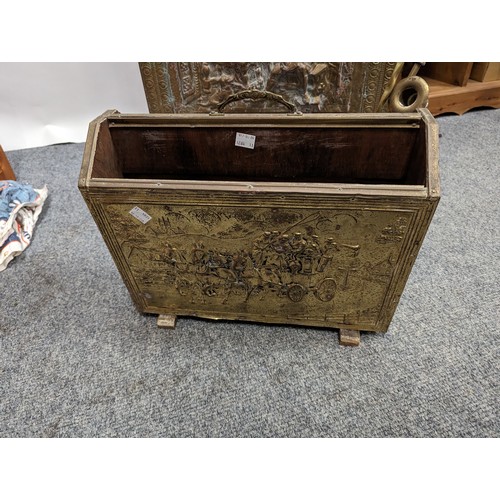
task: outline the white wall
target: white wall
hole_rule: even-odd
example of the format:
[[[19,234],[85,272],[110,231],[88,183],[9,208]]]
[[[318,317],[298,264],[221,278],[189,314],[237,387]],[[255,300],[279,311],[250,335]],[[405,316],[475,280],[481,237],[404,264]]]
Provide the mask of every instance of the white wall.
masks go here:
[[[134,62],[104,63],[41,63],[0,63],[0,143],[5,151],[69,142],[84,142],[90,121],[108,109],[117,109],[122,112],[139,113],[147,113],[148,109],[138,64]]]

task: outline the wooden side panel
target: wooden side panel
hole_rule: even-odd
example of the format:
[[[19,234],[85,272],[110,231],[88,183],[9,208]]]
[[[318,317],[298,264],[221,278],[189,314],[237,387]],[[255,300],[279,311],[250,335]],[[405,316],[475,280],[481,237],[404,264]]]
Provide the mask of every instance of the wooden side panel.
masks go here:
[[[430,62],[421,68],[419,75],[424,76],[453,85],[461,86],[465,86],[470,76],[473,64],[472,62]]]
[[[82,165],[78,181],[78,186],[81,190],[86,189],[93,172],[96,151],[98,147],[99,129],[101,123],[106,122],[107,118],[110,116],[119,114],[117,110],[108,110],[101,115],[93,120],[89,125],[82,162]]]
[[[11,167],[10,163],[1,146],[0,147],[0,180],[16,180],[16,177]]]
[[[483,62],[477,63],[476,61],[473,66],[470,78],[477,81],[482,82],[487,82],[491,81],[500,80],[500,62]]]
[[[94,159],[92,177],[123,178],[123,172],[118,163],[117,155],[113,141],[110,132],[108,120],[102,121],[99,127]]]

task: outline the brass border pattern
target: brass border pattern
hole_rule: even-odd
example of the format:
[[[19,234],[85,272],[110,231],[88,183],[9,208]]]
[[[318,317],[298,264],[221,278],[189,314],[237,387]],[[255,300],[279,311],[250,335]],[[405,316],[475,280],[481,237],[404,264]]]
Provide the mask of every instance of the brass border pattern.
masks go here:
[[[383,63],[373,62],[371,63],[366,63],[366,72],[368,76],[364,78],[364,86],[362,92],[363,97],[362,104],[362,112],[369,113],[377,112],[377,107],[385,88],[389,85],[391,77],[395,68],[397,63]]]

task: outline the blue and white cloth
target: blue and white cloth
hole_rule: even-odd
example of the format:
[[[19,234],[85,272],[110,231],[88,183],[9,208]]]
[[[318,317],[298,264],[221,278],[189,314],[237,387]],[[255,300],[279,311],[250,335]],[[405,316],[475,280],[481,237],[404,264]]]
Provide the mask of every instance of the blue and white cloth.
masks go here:
[[[0,271],[3,271],[14,257],[20,254],[30,244],[34,228],[48,194],[46,185],[41,189],[34,189],[29,185],[10,180],[6,181],[0,181]]]

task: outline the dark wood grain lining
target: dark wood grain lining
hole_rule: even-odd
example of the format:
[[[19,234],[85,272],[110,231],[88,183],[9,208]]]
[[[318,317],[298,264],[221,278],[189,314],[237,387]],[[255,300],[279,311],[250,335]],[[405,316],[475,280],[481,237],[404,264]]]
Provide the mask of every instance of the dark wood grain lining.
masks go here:
[[[108,172],[102,161],[99,169],[94,171],[94,177],[116,176],[117,171],[125,178],[268,181],[295,182],[371,182],[412,184],[425,182],[425,142],[419,128],[323,128],[317,127],[292,128],[180,127],[169,127],[157,128],[153,126],[137,128],[120,127],[110,129],[114,161],[108,161]],[[235,146],[235,139],[237,131],[256,136],[255,149],[248,149]]]
[[[113,141],[107,121],[105,121],[100,125],[98,134],[92,173],[94,178],[102,178],[106,177],[115,178],[120,178],[124,177],[123,172],[119,165],[119,156],[116,152]]]
[[[417,136],[412,149],[409,160],[409,165],[401,182],[403,184],[426,185],[426,139],[427,129],[424,127],[420,127],[417,132]]]

